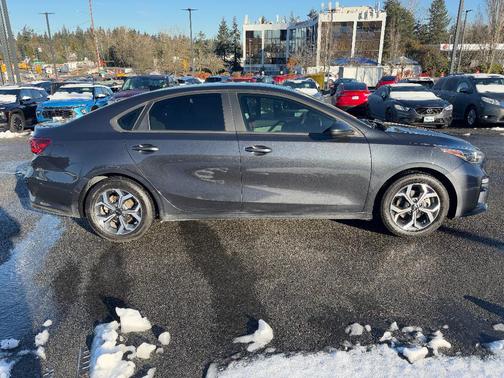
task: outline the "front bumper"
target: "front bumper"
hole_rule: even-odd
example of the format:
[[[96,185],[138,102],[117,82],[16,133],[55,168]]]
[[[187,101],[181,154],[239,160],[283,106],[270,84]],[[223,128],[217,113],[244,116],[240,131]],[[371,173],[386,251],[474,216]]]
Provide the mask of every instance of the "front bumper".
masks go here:
[[[487,203],[488,197],[490,180],[486,172],[482,166],[469,163],[464,163],[448,175],[448,177],[454,186],[457,197],[457,205],[456,212],[451,216],[456,217],[462,217],[476,215],[486,211],[488,207]]]
[[[443,109],[440,113],[436,114],[431,114],[425,113],[419,114],[415,109],[411,109],[407,111],[396,110],[397,122],[417,126],[422,126],[426,127],[431,126],[449,126],[453,119],[452,110],[447,110]]]
[[[504,123],[504,106],[500,106],[488,104],[485,104],[480,112],[479,119],[481,123],[495,124],[499,124]]]
[[[51,122],[68,122],[74,119],[79,118],[83,116],[89,112],[87,108],[81,107],[64,107],[60,108],[52,107],[45,108],[41,108],[37,109],[36,115],[38,123]]]

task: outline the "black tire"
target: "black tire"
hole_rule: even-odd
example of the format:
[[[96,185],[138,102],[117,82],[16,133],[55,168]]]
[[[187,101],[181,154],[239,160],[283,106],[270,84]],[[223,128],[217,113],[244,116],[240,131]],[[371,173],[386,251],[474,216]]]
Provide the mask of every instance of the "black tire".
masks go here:
[[[464,116],[464,122],[466,127],[476,127],[478,124],[478,113],[476,107],[472,106],[469,106],[466,110]]]
[[[437,125],[436,128],[439,129],[445,129],[449,127],[449,124],[443,124],[441,125]]]
[[[394,116],[393,112],[391,108],[387,108],[385,114],[385,121],[388,122],[393,122],[394,120]]]
[[[385,192],[381,200],[380,207],[380,213],[381,219],[385,227],[394,235],[406,237],[415,237],[424,236],[432,233],[440,227],[446,218],[449,209],[450,201],[448,192],[444,185],[436,178],[427,174],[419,173],[415,173],[401,177],[391,185]],[[421,198],[420,189],[422,184],[426,184],[428,188],[433,190],[429,194],[430,196],[433,192],[438,196],[426,199],[421,203],[416,201],[412,204],[398,194],[405,188],[412,186],[411,197],[417,195]],[[415,217],[421,227],[414,230],[404,228],[413,218],[413,214],[419,214]],[[417,213],[409,212],[399,215],[396,213],[393,215],[392,205],[403,210],[414,209],[416,204]],[[436,204],[440,205],[436,214],[432,213],[432,209],[436,209]],[[428,209],[434,219],[431,220],[427,213]],[[405,205],[401,206],[397,201],[404,201]],[[397,216],[397,223],[394,219],[394,215]],[[415,220],[414,227],[418,224]]]
[[[12,113],[10,114],[9,125],[9,130],[16,133],[23,132],[26,126],[26,122],[23,113],[19,113],[15,112],[17,113]]]
[[[114,177],[101,181],[93,186],[87,195],[84,208],[86,216],[92,229],[103,238],[113,242],[127,242],[141,238],[147,231],[153,223],[155,216],[155,209],[152,198],[144,188],[135,182],[129,179],[121,177]],[[126,200],[120,210],[115,210],[115,218],[105,223],[100,221],[114,216],[114,212],[109,207],[98,205],[103,199],[102,195],[106,192],[107,203],[117,209],[118,205],[118,198],[114,203],[112,197],[119,197],[115,194],[117,189],[124,193],[126,192],[134,197],[130,199]],[[122,234],[118,234],[120,223],[119,214],[133,230],[122,229],[128,231]],[[140,210],[135,217],[125,213],[132,210],[137,208],[136,204],[140,205]],[[136,216],[141,216],[138,222]],[[128,200],[132,205],[129,207]]]

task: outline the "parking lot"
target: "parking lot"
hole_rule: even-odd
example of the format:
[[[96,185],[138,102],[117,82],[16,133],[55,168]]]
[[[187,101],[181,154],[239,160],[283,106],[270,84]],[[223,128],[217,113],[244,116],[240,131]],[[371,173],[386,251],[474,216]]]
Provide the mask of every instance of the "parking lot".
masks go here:
[[[371,325],[372,331],[357,340],[362,344],[376,344],[391,322],[396,321],[400,326],[415,325],[430,331],[448,325],[443,332],[453,346],[446,354],[481,355],[487,353],[477,344],[497,336],[491,325],[504,321],[504,304],[502,295],[504,263],[504,155],[504,130],[452,128],[447,131],[468,140],[488,154],[487,170],[491,178],[490,210],[483,215],[450,221],[432,236],[418,239],[403,239],[387,235],[377,224],[357,221],[296,220],[206,221],[156,224],[142,240],[121,245],[107,242],[92,234],[85,222],[47,215],[31,210],[22,174],[30,157],[27,136],[0,140],[0,241],[0,301],[4,304],[0,322],[0,339],[11,337],[21,339],[21,345],[29,349],[46,318],[53,321],[45,360],[28,355],[21,357],[12,370],[13,377],[39,376],[52,371],[54,377],[75,376],[79,351],[89,345],[95,324],[111,319],[115,306],[135,308],[150,319],[156,329],[168,330],[173,335],[170,345],[146,363],[143,370],[155,365],[164,377],[201,377],[210,363],[225,364],[230,356],[249,356],[242,345],[232,343],[233,338],[255,331],[258,318],[266,320],[276,334],[269,346],[278,352],[318,351],[328,347],[340,348],[349,337],[344,330],[352,322]]]

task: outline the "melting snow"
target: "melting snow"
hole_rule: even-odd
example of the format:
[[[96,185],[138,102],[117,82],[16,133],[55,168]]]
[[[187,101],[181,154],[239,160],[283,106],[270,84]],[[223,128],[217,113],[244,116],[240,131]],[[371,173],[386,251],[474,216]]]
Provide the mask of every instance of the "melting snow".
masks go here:
[[[429,350],[425,347],[413,346],[409,347],[398,348],[399,353],[400,353],[411,363],[424,359],[427,355]]]
[[[152,352],[156,349],[155,345],[144,342],[137,348],[136,354],[136,358],[137,357],[141,359],[149,359]]]
[[[17,97],[14,93],[14,95],[10,94],[0,94],[0,104],[2,104],[13,103],[17,101]]]
[[[7,350],[17,348],[19,344],[19,340],[11,338],[7,339],[5,339],[0,341],[0,349]]]
[[[14,365],[15,361],[12,361],[0,360],[0,378],[9,378],[12,367]]]
[[[387,341],[392,339],[392,335],[390,331],[385,331],[383,335],[380,339],[379,341],[382,342]]]
[[[418,332],[422,332],[422,328],[421,327],[411,326],[406,326],[408,327],[403,327],[401,330],[402,333],[409,333]]]
[[[371,328],[372,329],[370,325],[365,325],[365,327],[364,327],[367,332],[371,332]]]
[[[442,332],[438,330],[434,333],[432,338],[427,345],[427,346],[433,350],[434,355],[438,355],[438,349],[441,348],[451,349],[451,344],[447,341],[444,338]]]
[[[147,331],[151,329],[151,324],[146,317],[142,317],[139,311],[132,309],[116,308],[116,312],[120,319],[121,330],[123,333],[138,332],[142,332]]]
[[[156,368],[153,368],[149,369],[147,373],[143,378],[153,378],[155,374],[156,370]]]
[[[48,330],[44,330],[36,335],[35,338],[35,346],[42,346],[46,344],[49,339],[49,334]]]
[[[43,323],[43,327],[47,327],[45,328],[52,326],[53,323],[52,320],[49,319],[47,320]]]
[[[94,95],[90,92],[57,92],[47,98],[51,100],[57,100],[76,99],[92,99]]]
[[[10,130],[6,130],[8,131],[0,132],[0,139],[10,139],[22,137],[26,136],[30,134],[29,132],[22,132],[18,133],[12,132]]]
[[[495,127],[491,128],[491,130],[498,131],[504,131],[504,127]]]
[[[392,332],[399,330],[399,328],[396,322],[394,320],[393,324],[392,322],[389,328],[389,331]]]
[[[170,343],[171,337],[170,333],[168,332],[164,332],[159,335],[158,340],[162,345],[166,346]]]
[[[493,353],[497,353],[502,352],[504,351],[504,340],[497,340],[492,342],[486,343],[483,344],[484,347],[489,350]]]
[[[238,337],[233,340],[233,343],[251,343],[247,348],[248,351],[251,352],[264,348],[274,337],[272,328],[263,320],[261,318],[258,323],[258,328],[253,334],[245,336]]]
[[[358,323],[354,323],[345,328],[345,333],[348,334],[350,335],[348,336],[358,336],[362,335],[363,331],[364,331],[364,327]]]
[[[35,354],[40,358],[44,360],[46,360],[45,348],[41,346],[39,346],[36,351]]]

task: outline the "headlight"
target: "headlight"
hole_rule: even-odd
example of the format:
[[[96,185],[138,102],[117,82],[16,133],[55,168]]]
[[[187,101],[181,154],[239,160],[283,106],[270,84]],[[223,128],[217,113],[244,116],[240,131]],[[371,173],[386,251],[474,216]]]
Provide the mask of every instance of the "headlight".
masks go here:
[[[411,109],[407,107],[405,107],[403,106],[398,104],[394,104],[395,109],[402,111],[407,112]]]
[[[0,111],[0,119],[2,120],[6,120],[7,118],[6,113],[2,111]]]
[[[86,114],[87,112],[86,108],[84,107],[80,109],[80,110],[82,114]]]
[[[447,106],[443,109],[446,111],[452,111],[453,109],[453,105],[451,104]]]
[[[492,98],[485,97],[481,97],[481,100],[486,103],[499,106],[500,105],[500,101],[497,100]]]
[[[441,148],[441,150],[445,153],[456,156],[468,162],[475,164],[481,164],[483,161],[485,157],[484,153],[479,150],[456,149],[446,148]]]

